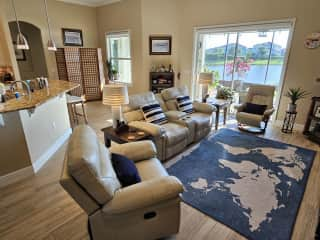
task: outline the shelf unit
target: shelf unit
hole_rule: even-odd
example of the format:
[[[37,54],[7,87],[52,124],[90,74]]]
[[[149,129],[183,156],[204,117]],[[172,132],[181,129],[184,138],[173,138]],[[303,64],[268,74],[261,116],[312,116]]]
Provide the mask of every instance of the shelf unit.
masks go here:
[[[312,103],[310,108],[308,116],[304,129],[303,133],[309,137],[312,140],[320,144],[320,117],[315,116],[315,114],[317,110],[320,106],[320,97],[313,97],[312,99]]]
[[[150,91],[152,91],[154,93],[159,93],[164,89],[174,87],[174,72],[150,72]]]

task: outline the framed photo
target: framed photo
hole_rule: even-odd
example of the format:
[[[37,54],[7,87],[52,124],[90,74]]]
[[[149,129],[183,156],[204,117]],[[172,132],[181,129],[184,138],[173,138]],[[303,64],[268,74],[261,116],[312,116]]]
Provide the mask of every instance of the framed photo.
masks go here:
[[[16,56],[16,60],[19,61],[26,61],[26,57],[25,50],[21,49],[17,49],[16,42],[13,42],[15,55]]]
[[[63,37],[63,42],[64,46],[83,46],[83,41],[82,30],[76,29],[70,29],[64,28],[62,29]]]
[[[314,112],[315,117],[320,118],[320,106],[317,106],[315,110],[315,114]]]
[[[149,54],[152,55],[171,55],[172,43],[172,37],[170,36],[150,36],[149,39]]]

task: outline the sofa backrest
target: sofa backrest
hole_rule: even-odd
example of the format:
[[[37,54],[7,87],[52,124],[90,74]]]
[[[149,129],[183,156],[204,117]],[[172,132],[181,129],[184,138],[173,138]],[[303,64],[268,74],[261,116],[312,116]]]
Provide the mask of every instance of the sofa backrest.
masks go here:
[[[185,96],[189,95],[188,88],[185,86],[181,86],[183,87],[175,87],[166,89],[161,92],[161,95],[166,106],[169,111],[176,111],[178,110],[176,102],[176,97],[181,96]]]
[[[74,129],[74,131],[70,139],[66,153],[65,160],[66,162],[64,171],[61,183],[70,194],[82,207],[88,203],[88,199],[92,199],[99,205],[104,205],[113,198],[114,194],[121,186],[112,165],[109,151],[105,146],[98,141],[98,138],[93,129],[86,125],[80,125]],[[70,188],[66,188],[68,181],[68,176],[72,176],[69,183],[70,185],[72,179],[83,191],[89,196],[84,201],[83,194],[77,195],[74,191],[70,192]]]
[[[274,96],[275,88],[274,86],[266,85],[253,85],[249,87],[249,88],[247,96],[246,101],[247,102],[264,105],[267,105],[267,109],[269,109],[273,108],[273,100]]]
[[[147,93],[138,94],[129,96],[129,104],[125,105],[123,109],[123,116],[126,122],[128,123],[132,121],[139,121],[144,120],[143,114],[141,110],[140,111],[140,107],[146,104],[155,102],[157,101],[153,92],[145,92]]]

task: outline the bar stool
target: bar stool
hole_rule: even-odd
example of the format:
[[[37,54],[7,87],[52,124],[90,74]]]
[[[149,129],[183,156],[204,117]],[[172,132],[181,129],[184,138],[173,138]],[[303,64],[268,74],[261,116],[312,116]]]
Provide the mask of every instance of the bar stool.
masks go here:
[[[67,104],[69,112],[71,125],[73,127],[78,124],[79,124],[79,120],[78,116],[83,117],[85,123],[88,124],[87,116],[85,110],[84,105],[84,101],[81,97],[69,95],[70,94],[66,94],[67,100]],[[82,112],[83,113],[78,113],[77,110],[77,104],[81,104]]]

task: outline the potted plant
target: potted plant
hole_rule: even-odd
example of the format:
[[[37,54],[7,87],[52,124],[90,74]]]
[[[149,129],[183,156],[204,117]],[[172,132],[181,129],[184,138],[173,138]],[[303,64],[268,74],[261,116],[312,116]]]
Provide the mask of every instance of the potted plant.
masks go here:
[[[107,61],[106,66],[107,64],[108,76],[109,80],[114,81],[114,80],[118,80],[119,79],[119,75],[118,71],[114,68],[111,61]]]
[[[290,112],[295,112],[296,110],[296,102],[300,99],[305,98],[305,97],[310,94],[303,90],[299,87],[300,88],[290,88],[285,95],[286,97],[290,98],[291,102],[291,103],[288,104],[288,109],[286,109]]]
[[[218,89],[217,95],[216,98],[219,99],[224,99],[226,100],[233,99],[234,91],[229,87],[220,86]]]

